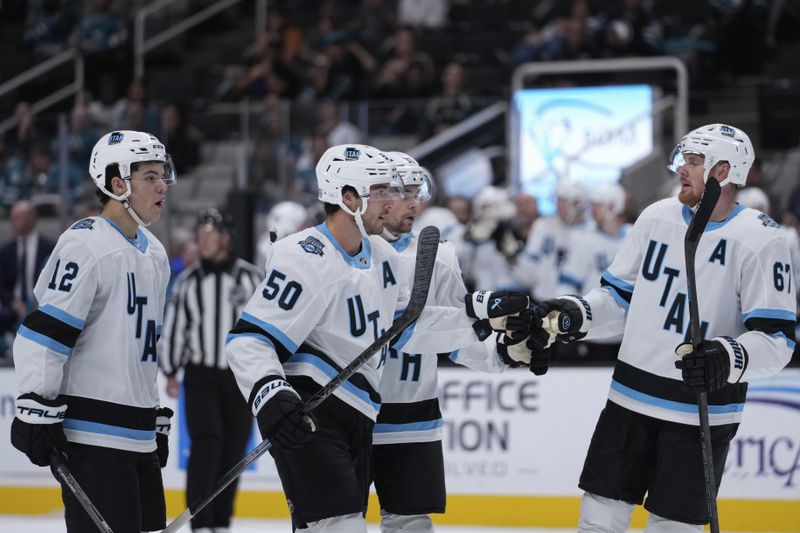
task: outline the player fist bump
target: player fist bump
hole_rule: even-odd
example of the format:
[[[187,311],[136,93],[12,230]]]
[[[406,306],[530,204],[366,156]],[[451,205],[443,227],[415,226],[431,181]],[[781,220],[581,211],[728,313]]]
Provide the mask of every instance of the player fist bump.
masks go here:
[[[541,304],[546,314],[544,321],[544,327],[560,341],[566,343],[581,339],[586,336],[592,319],[591,309],[587,301],[579,296],[565,295],[558,298],[545,301]]]
[[[478,291],[469,293],[465,297],[466,311],[468,316],[477,320],[474,327],[480,339],[484,339],[493,331],[503,332],[511,328],[507,324],[507,316],[516,315],[529,307],[530,300],[527,294],[508,291]]]
[[[257,421],[262,438],[267,439],[277,448],[292,449],[300,448],[309,441],[316,429],[316,422],[312,415],[303,413],[304,403],[298,394],[289,383],[279,376],[270,376],[259,381],[254,388],[250,403],[252,411]]]
[[[50,464],[50,455],[55,450],[62,450],[66,448],[67,442],[63,429],[63,421],[67,407],[65,402],[59,399],[48,400],[35,393],[31,392],[18,397],[16,403],[16,416],[11,423],[11,442],[14,447],[26,454],[31,462],[38,466],[46,466]]]

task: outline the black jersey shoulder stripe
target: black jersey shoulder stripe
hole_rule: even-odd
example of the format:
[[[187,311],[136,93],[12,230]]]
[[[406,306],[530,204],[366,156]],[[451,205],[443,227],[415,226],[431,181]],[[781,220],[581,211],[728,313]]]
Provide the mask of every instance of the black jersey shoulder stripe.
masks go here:
[[[49,314],[43,312],[38,309],[29,314],[24,320],[22,325],[34,332],[49,338],[71,349],[74,347],[81,332],[81,330]]]
[[[783,333],[789,339],[795,339],[795,331],[796,321],[776,318],[751,317],[745,320],[744,326],[751,331],[758,331],[772,335],[778,333]]]
[[[291,356],[293,352],[286,347],[278,338],[259,326],[249,321],[245,318],[240,318],[228,335],[226,343],[237,336],[244,335],[254,335],[264,337],[270,342],[277,352],[281,364],[285,363]]]

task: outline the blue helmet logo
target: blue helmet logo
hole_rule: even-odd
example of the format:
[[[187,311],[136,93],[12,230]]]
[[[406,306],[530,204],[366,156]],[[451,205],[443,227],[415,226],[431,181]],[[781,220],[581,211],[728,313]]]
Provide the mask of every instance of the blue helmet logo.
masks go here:
[[[123,133],[119,132],[114,132],[109,135],[108,145],[110,145],[119,144],[124,138],[124,137]]]

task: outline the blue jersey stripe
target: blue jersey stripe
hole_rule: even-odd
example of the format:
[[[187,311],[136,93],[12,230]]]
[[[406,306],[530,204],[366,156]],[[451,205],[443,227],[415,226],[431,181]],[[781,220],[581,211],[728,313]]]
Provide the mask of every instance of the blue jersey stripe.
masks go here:
[[[40,311],[76,329],[83,330],[85,326],[85,322],[86,321],[72,315],[65,311],[50,304],[46,304],[39,308]]]
[[[381,423],[375,424],[373,431],[375,433],[390,433],[414,431],[426,431],[440,428],[444,425],[442,419],[438,419],[436,420],[399,424],[387,424]]]
[[[18,329],[17,334],[50,350],[68,357],[72,354],[72,349],[65,345],[55,340],[40,333],[34,331],[22,325]]]
[[[611,388],[621,394],[637,401],[663,409],[687,413],[698,413],[698,406],[695,404],[689,404],[667,400],[648,395],[632,389],[612,379]],[[709,405],[708,410],[709,414],[722,414],[742,412],[744,408],[744,403],[736,403],[725,405]]]
[[[743,314],[741,319],[743,323],[752,318],[758,318],[779,319],[794,322],[796,318],[795,312],[784,309],[775,309],[757,308]]]
[[[319,369],[327,376],[332,379],[338,375],[339,371],[335,368],[315,355],[307,353],[295,353],[286,363],[304,363],[309,364]],[[355,396],[376,411],[380,410],[380,403],[373,402],[369,395],[369,393],[356,386],[351,381],[346,381],[342,383],[341,388],[346,390]]]
[[[149,441],[155,439],[155,430],[138,430],[89,421],[66,418],[63,423],[65,429],[125,438],[142,441]]]
[[[295,353],[298,347],[297,344],[290,339],[286,334],[275,326],[257,318],[249,313],[242,311],[241,318],[259,327],[277,339],[290,353]]]

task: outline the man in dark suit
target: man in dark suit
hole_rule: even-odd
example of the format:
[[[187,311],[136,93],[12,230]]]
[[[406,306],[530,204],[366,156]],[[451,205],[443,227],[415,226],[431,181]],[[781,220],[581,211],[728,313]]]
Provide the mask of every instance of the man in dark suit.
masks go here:
[[[13,204],[10,213],[11,229],[15,237],[0,248],[0,334],[13,331],[19,319],[27,314],[34,304],[33,288],[38,277],[54,247],[55,243],[41,236],[36,229],[37,217],[35,209],[28,200],[19,200]]]

